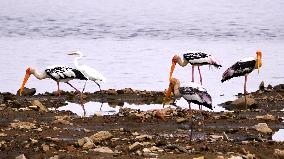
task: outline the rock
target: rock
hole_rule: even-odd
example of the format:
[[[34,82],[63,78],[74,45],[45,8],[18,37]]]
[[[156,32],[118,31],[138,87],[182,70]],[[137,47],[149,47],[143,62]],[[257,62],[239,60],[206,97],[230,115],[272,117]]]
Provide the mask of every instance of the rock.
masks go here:
[[[134,151],[142,147],[144,145],[139,142],[136,142],[134,143],[133,144],[129,146],[129,151]]]
[[[23,154],[20,155],[15,158],[16,159],[26,159],[25,155]]]
[[[36,89],[34,88],[30,88],[32,89],[24,87],[22,94],[22,96],[32,96],[36,93]],[[17,95],[20,95],[20,88],[17,92]]]
[[[0,133],[0,137],[4,137],[8,135],[4,133]]]
[[[218,156],[214,159],[225,159],[224,156]]]
[[[264,90],[265,89],[264,82],[265,81],[262,81],[259,86],[259,90]]]
[[[245,103],[245,96],[243,96],[233,101],[231,101],[233,102],[229,105],[237,108],[243,107],[246,107],[246,103],[247,102],[247,107],[250,107],[256,104],[256,102],[254,98],[250,95],[247,95],[246,100],[246,101]]]
[[[140,156],[142,156],[143,153],[139,150],[135,152],[137,153],[136,154]]]
[[[49,152],[49,146],[45,144],[42,144],[41,146],[43,151],[47,152],[48,150]]]
[[[265,133],[272,133],[272,129],[268,127],[269,126],[265,123],[259,123],[253,127],[255,128],[255,129],[260,132]]]
[[[34,106],[37,106],[40,112],[48,112],[48,109],[38,100],[34,100],[30,103]]]
[[[137,132],[132,133],[133,136],[138,136],[140,134]]]
[[[17,129],[29,129],[36,128],[36,127],[34,123],[26,122],[15,122],[10,124],[12,128]]]
[[[215,140],[219,140],[219,139],[223,140],[223,136],[217,135],[210,135],[210,138]]]
[[[90,138],[94,143],[99,142],[112,138],[113,135],[108,131],[101,131],[99,132],[98,132],[95,134],[91,136],[90,137]]]
[[[85,138],[78,139],[78,141],[77,142],[80,147],[84,146],[85,143],[89,142],[93,143],[93,140],[88,137],[83,137]]]
[[[273,88],[271,84],[270,83],[267,87],[267,89],[271,90]]]
[[[231,157],[227,159],[243,159],[243,157],[239,156],[231,156]]]
[[[4,96],[2,95],[0,95],[0,104],[4,103]],[[1,104],[1,106],[2,106],[2,105]]]
[[[284,148],[283,150],[277,149],[276,150],[275,148],[274,153],[273,155],[277,157],[277,159],[284,159]]]
[[[148,140],[146,139],[152,140],[153,137],[150,135],[139,135],[141,136],[136,136],[135,139],[139,141],[143,141]]]
[[[182,118],[177,118],[176,121],[178,123],[182,123],[187,121],[187,119],[185,118],[180,117]]]
[[[147,152],[143,153],[144,158],[145,157],[155,158],[159,155],[158,154],[150,152]]]
[[[54,156],[49,158],[50,159],[59,159],[59,156],[57,155]]]
[[[38,143],[38,140],[37,140],[30,138],[32,144]]]
[[[110,154],[115,153],[108,147],[98,147],[100,148],[96,148],[91,151],[102,153],[106,153]]]
[[[204,156],[199,156],[201,157],[196,157],[192,159],[204,159]]]
[[[276,119],[273,115],[269,114],[267,114],[263,116],[256,116],[256,120],[257,119],[270,120],[275,121]]]
[[[90,141],[87,142],[83,145],[83,149],[91,149],[94,145],[94,143]]]

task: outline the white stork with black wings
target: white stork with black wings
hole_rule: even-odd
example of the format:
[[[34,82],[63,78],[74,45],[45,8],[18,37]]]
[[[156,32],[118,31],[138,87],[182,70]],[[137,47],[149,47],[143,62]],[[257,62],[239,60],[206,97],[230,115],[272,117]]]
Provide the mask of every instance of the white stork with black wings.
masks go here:
[[[206,90],[206,89],[199,84],[191,82],[181,83],[180,82],[178,79],[174,78],[173,77],[170,81],[169,87],[166,94],[166,98],[170,98],[172,91],[175,99],[176,98],[182,97],[188,102],[189,106],[190,111],[191,110],[190,103],[192,103],[196,104],[200,106],[199,109],[202,109],[202,105],[212,110],[212,99],[210,95]]]
[[[22,93],[23,89],[31,74],[33,74],[36,78],[40,80],[48,78],[52,79],[57,82],[58,91],[58,95],[60,95],[59,84],[59,82],[65,82],[77,91],[81,92],[80,91],[70,84],[69,81],[75,79],[83,80],[87,80],[87,79],[79,70],[71,68],[72,67],[57,65],[53,65],[55,66],[48,66],[44,71],[40,72],[35,69],[31,67],[29,67],[26,69],[26,73],[20,90],[20,95],[22,95]]]
[[[259,73],[259,69],[262,65],[262,53],[261,51],[257,51],[256,54],[256,58],[253,57],[245,58],[237,62],[225,71],[223,74],[221,82],[223,82],[230,79],[234,77],[245,76],[244,90],[244,94],[247,94],[246,88],[247,82],[247,78],[248,74],[252,72],[253,70],[258,69],[258,73]]]
[[[192,66],[192,82],[194,82],[194,66],[197,66],[198,68],[199,73],[200,77],[200,83],[202,86],[202,77],[201,72],[199,67],[205,65],[212,65],[216,67],[217,68],[222,67],[219,63],[214,56],[201,52],[189,52],[191,53],[187,53],[183,54],[183,59],[181,59],[181,57],[177,55],[175,55],[172,59],[172,64],[170,74],[170,79],[172,76],[173,72],[175,68],[176,63],[183,67],[187,65],[189,62]]]

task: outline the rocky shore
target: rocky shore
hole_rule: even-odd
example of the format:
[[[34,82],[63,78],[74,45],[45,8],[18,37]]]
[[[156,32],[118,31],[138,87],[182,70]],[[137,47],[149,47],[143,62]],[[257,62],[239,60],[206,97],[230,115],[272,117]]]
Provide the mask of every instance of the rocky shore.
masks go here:
[[[95,101],[107,103],[114,105],[122,106],[117,114],[106,116],[96,115],[89,117],[81,117],[69,111],[60,111],[53,109],[65,105],[66,101],[80,103],[79,96],[72,92],[62,92],[60,98],[53,93],[36,94],[35,89],[26,89],[23,96],[7,93],[0,93],[0,111],[1,115],[0,144],[0,158],[15,158],[19,159],[30,158],[47,158],[51,159],[68,158],[196,158],[200,159],[205,158],[229,158],[233,159],[242,158],[284,158],[284,142],[273,139],[275,134],[284,129],[284,85],[263,87],[247,96],[247,105],[243,104],[244,99],[241,95],[236,101],[230,101],[220,104],[231,111],[221,112],[193,111],[193,117],[189,116],[187,109],[183,109],[178,106],[174,108],[166,108],[159,110],[142,111],[122,107],[125,102],[133,104],[161,104],[164,96],[164,92],[133,90],[129,88],[118,90],[103,90],[102,92],[84,93],[84,102]]]

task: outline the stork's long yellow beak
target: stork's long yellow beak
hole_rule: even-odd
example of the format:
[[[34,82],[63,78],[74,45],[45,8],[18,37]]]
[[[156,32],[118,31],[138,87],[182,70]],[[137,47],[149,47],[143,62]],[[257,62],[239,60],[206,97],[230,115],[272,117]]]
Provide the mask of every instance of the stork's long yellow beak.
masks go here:
[[[173,60],[172,63],[169,77],[169,81],[171,81],[173,72],[174,72],[175,66],[176,64]]]
[[[20,92],[20,96],[21,96],[25,85],[28,80],[30,76],[30,74],[28,73],[26,73],[22,84],[21,87]]]
[[[260,62],[261,58],[260,55],[257,55],[257,65],[258,73],[259,75],[260,66]]]

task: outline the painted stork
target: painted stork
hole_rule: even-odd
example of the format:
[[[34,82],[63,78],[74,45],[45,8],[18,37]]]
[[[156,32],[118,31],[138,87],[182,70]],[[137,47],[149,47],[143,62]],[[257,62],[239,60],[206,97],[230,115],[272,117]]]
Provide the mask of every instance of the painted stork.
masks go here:
[[[213,110],[212,105],[212,99],[211,97],[206,90],[206,89],[199,84],[193,82],[181,83],[180,82],[178,79],[174,78],[170,79],[169,87],[166,93],[166,99],[170,98],[172,92],[174,94],[174,98],[178,98],[182,97],[188,102],[189,106],[189,110],[191,111],[190,103],[198,104],[199,105],[199,109],[202,110],[202,105],[212,110]]]
[[[75,67],[81,72],[82,72],[82,73],[87,79],[88,80],[94,81],[98,86],[101,92],[101,88],[99,83],[98,82],[100,81],[105,82],[106,80],[106,78],[99,72],[93,68],[90,67],[86,65],[80,65],[78,64],[78,60],[82,58],[83,57],[83,53],[80,51],[71,51],[71,52],[67,54],[70,55],[75,55],[78,57],[75,57],[74,62]],[[87,81],[86,81],[82,92],[84,91],[86,84]]]
[[[20,90],[20,95],[22,95],[22,93],[23,89],[31,74],[33,74],[36,78],[40,80],[48,78],[52,79],[57,82],[58,94],[59,95],[60,95],[59,84],[59,82],[65,82],[77,91],[81,92],[68,82],[74,79],[86,80],[87,79],[79,70],[66,66],[55,65],[53,66],[49,66],[42,72],[40,72],[35,69],[31,67],[29,67],[26,69],[26,73]]]
[[[247,78],[248,74],[252,72],[253,70],[258,69],[258,74],[259,72],[259,70],[262,65],[262,53],[261,51],[257,51],[256,54],[256,58],[252,57],[245,58],[237,62],[225,71],[223,74],[221,82],[223,83],[225,81],[230,79],[234,77],[245,76],[244,89],[244,93],[246,96],[247,92],[246,88],[247,86]]]
[[[197,66],[198,68],[200,79],[200,83],[202,86],[202,77],[200,69],[200,66],[207,65],[212,65],[218,68],[222,67],[216,59],[216,58],[211,55],[201,52],[192,52],[194,53],[189,53],[183,54],[183,59],[181,59],[181,57],[177,55],[174,55],[173,59],[172,57],[172,64],[170,74],[170,79],[172,76],[173,72],[175,68],[176,63],[183,67],[187,65],[189,62],[192,66],[192,82],[194,82],[194,66]]]

